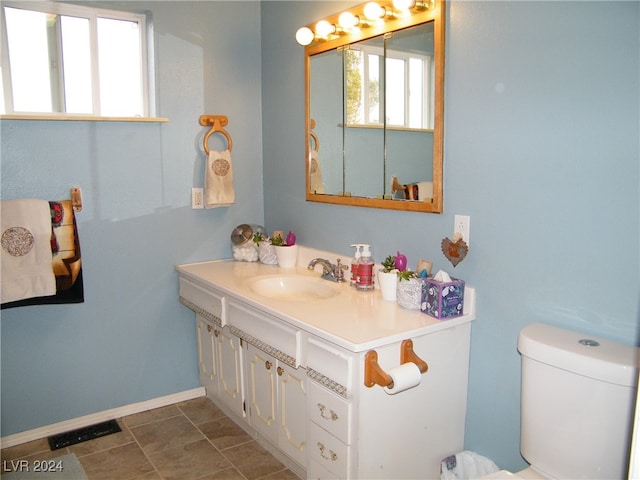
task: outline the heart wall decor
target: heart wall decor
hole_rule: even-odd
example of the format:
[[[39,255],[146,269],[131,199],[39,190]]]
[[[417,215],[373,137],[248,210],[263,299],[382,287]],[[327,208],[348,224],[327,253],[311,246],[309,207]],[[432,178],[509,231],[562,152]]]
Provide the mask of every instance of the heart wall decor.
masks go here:
[[[460,238],[455,242],[448,238],[444,238],[441,243],[441,249],[446,258],[451,262],[455,268],[466,256],[468,252],[468,245]]]

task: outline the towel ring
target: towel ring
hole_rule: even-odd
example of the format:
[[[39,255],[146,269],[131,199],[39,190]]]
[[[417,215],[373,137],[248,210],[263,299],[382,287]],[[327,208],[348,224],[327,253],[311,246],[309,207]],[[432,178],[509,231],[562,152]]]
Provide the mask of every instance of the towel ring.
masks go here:
[[[201,126],[211,126],[211,128],[205,135],[203,141],[204,152],[209,155],[210,151],[208,144],[208,140],[213,133],[219,133],[226,137],[228,149],[231,153],[233,143],[230,135],[223,127],[228,124],[228,117],[221,115],[203,115],[198,119]]]

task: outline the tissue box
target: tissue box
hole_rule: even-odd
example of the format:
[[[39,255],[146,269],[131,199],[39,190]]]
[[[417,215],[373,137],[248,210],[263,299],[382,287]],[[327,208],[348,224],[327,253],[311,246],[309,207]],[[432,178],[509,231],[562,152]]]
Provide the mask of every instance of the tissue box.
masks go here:
[[[464,292],[465,282],[462,280],[451,277],[451,282],[439,282],[430,277],[424,280],[422,291],[421,311],[435,318],[443,319],[457,317],[463,315]]]

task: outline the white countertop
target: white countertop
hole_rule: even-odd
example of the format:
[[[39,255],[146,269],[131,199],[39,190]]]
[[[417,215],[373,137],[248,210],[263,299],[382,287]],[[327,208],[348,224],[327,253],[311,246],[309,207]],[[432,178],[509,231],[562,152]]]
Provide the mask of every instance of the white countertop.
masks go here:
[[[253,292],[247,285],[257,276],[272,275],[301,275],[321,277],[321,265],[316,266],[317,271],[309,271],[306,267],[313,255],[328,259],[335,264],[334,257],[303,247],[299,256],[298,266],[294,269],[286,269],[257,262],[242,262],[230,260],[212,261],[180,265],[176,267],[181,275],[202,285],[211,287],[273,315],[296,327],[323,338],[339,346],[355,352],[364,351],[390,343],[471,322],[475,317],[475,289],[467,286],[464,299],[464,315],[450,319],[440,320],[427,315],[417,310],[404,309],[395,303],[383,300],[379,290],[367,291],[358,291],[347,282],[339,283],[323,280],[340,290],[340,294],[330,298],[300,302],[264,297]]]

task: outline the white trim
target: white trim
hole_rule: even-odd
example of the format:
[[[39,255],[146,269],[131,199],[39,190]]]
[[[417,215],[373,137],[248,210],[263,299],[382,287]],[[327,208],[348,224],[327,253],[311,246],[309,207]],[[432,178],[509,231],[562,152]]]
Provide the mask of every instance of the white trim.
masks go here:
[[[206,393],[204,387],[200,387],[172,394],[95,413],[45,426],[22,432],[6,436],[0,438],[0,444],[3,449],[31,441],[39,439],[102,422],[138,413],[156,408],[162,407],[204,396]]]

